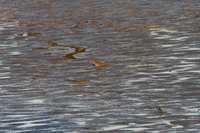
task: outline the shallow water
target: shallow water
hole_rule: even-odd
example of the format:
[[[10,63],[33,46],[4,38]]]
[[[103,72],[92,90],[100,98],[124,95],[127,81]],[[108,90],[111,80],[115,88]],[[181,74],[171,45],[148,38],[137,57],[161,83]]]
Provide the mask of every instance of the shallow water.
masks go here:
[[[0,102],[0,120],[1,124],[0,132],[72,132],[76,133],[83,132],[131,132],[199,132],[200,128],[200,81],[199,77],[200,73],[200,41],[199,37],[200,33],[200,5],[199,0],[190,1],[186,0],[182,1],[167,1],[163,0],[157,1],[153,0],[150,2],[146,0],[139,1],[124,0],[104,1],[55,1],[51,0],[31,1],[21,1],[7,0],[0,2],[0,32],[1,36],[0,41]],[[88,60],[104,62],[103,66],[97,67]]]

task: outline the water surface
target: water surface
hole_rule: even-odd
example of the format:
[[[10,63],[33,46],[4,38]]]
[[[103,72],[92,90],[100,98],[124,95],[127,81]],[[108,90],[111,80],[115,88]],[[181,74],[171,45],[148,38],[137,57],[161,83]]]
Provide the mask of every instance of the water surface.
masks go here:
[[[130,0],[100,1],[91,0],[79,1],[55,1],[51,0],[31,1],[21,1],[7,0],[0,2],[0,32],[1,36],[0,41],[0,102],[1,132],[72,132],[76,133],[83,132],[131,132],[198,132],[200,129],[200,81],[199,77],[200,73],[199,67],[200,57],[200,41],[199,37],[200,29],[199,25],[200,19],[200,3],[198,0],[168,1],[163,0],[157,1],[154,0],[150,1],[145,0],[139,1]],[[103,66],[97,67],[88,60],[104,62]]]

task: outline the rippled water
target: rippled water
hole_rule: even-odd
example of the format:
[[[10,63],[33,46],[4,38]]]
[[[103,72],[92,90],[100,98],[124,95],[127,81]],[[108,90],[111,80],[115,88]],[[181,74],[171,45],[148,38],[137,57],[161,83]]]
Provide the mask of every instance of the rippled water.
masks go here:
[[[200,132],[200,75],[200,38],[199,40],[200,33],[200,3],[198,0],[190,1],[189,0],[177,1],[154,0],[150,1],[145,0],[139,1],[130,0],[100,1],[84,0],[86,1],[73,1],[69,0],[65,1],[42,0],[40,1],[4,0],[0,2],[0,32],[1,36],[0,41],[0,109],[0,132],[72,132],[76,133],[83,132],[131,132]],[[97,67],[88,60],[104,62],[103,66]]]

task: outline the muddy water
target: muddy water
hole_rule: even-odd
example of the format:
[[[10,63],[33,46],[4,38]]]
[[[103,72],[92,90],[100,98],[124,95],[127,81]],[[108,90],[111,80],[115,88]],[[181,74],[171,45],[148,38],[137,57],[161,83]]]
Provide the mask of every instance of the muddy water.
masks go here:
[[[0,132],[72,132],[76,133],[83,132],[131,132],[200,132],[200,68],[200,38],[200,22],[200,3],[198,0],[168,1],[163,0],[157,1],[154,0],[150,1],[145,0],[139,1],[130,0],[100,1],[84,0],[86,1],[61,1],[45,0],[37,1],[8,0],[0,2],[0,36],[0,102]],[[97,67],[88,60],[103,62],[103,66]]]

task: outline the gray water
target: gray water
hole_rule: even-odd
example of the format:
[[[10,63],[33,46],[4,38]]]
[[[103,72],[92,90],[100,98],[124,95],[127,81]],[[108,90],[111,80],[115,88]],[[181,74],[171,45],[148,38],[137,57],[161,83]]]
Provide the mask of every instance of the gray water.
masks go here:
[[[109,133],[124,132],[128,133],[137,132],[200,132],[200,44],[200,0],[191,0],[153,0],[149,1],[145,0],[103,0],[99,1],[95,0],[64,0],[57,1],[51,0],[19,1],[11,0],[1,0],[0,5],[0,109],[0,132],[5,133],[29,132],[50,133],[60,133],[65,132],[82,133],[93,132]],[[88,60],[104,62],[103,66],[97,67]]]

